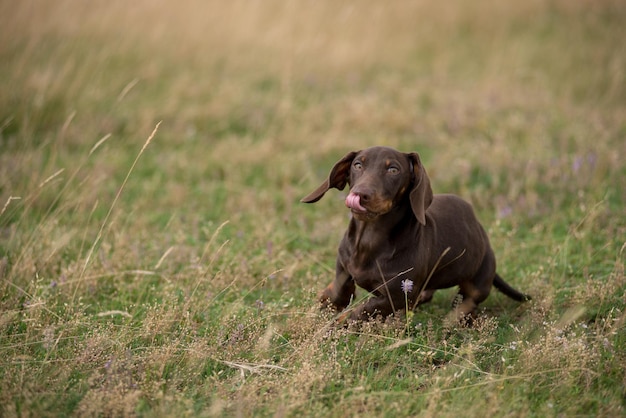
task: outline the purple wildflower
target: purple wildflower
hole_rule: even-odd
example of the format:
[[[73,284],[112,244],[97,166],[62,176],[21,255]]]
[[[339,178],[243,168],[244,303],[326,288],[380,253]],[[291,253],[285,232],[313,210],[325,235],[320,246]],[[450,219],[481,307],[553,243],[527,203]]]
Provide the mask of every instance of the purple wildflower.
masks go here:
[[[404,293],[407,294],[411,292],[414,284],[412,280],[406,279],[401,282],[401,288]]]
[[[581,168],[583,165],[584,161],[583,157],[578,156],[576,157],[575,157],[572,163],[572,169],[574,173],[578,173]]]

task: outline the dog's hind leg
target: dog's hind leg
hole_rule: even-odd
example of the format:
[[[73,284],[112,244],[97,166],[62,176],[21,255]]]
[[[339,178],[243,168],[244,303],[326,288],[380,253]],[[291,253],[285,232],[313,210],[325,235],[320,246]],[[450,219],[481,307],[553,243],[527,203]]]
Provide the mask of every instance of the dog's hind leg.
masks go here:
[[[426,289],[428,290],[423,290],[420,294],[418,298],[417,303],[418,306],[427,303],[431,301],[435,292],[435,289]]]
[[[469,316],[473,317],[478,306],[481,303],[488,297],[495,277],[495,258],[491,250],[486,255],[477,272],[471,279],[462,281],[460,284],[459,294],[463,300],[455,307],[456,317],[460,320]]]

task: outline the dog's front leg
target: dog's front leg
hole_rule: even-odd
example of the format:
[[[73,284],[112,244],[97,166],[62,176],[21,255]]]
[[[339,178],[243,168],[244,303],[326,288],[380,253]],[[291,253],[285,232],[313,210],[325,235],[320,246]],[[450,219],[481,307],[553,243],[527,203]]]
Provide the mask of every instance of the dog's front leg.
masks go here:
[[[341,311],[346,308],[354,296],[355,295],[356,287],[353,279],[343,266],[339,260],[336,261],[336,275],[335,280],[328,285],[325,289],[320,292],[319,300],[323,308],[331,306],[338,311]]]
[[[404,309],[405,305],[404,299],[392,301],[386,293],[382,295],[374,296],[367,301],[359,305],[350,313],[349,318],[356,321],[367,321],[376,317],[380,316],[384,318],[398,310]]]

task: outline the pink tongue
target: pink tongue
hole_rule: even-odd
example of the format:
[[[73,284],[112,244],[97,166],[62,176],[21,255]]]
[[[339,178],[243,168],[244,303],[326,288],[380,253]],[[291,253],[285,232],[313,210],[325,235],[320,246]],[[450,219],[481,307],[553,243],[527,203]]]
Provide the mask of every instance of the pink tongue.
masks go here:
[[[351,192],[347,197],[345,202],[347,207],[356,211],[361,212],[365,212],[368,210],[360,204],[360,196],[356,194]]]

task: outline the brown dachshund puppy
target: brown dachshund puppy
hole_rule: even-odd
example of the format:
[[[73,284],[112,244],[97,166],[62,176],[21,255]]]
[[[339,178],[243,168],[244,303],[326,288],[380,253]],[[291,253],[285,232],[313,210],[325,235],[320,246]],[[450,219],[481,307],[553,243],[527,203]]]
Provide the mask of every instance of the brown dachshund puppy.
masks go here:
[[[378,314],[384,317],[405,308],[408,299],[409,309],[431,300],[435,290],[458,285],[462,301],[456,308],[456,317],[461,320],[467,315],[473,316],[478,305],[489,296],[492,285],[514,300],[525,301],[531,298],[512,288],[496,272],[496,261],[486,233],[476,217],[470,204],[455,195],[443,194],[433,196],[430,181],[417,153],[403,153],[387,147],[374,147],[349,153],[334,165],[327,180],[313,192],[301,200],[306,203],[316,202],[331,188],[342,190],[348,183],[350,190],[345,203],[352,213],[352,218],[338,249],[335,280],[320,293],[320,302],[325,306],[330,305],[339,311],[344,310],[355,296],[356,284],[374,296],[349,312],[349,319],[366,320]]]

